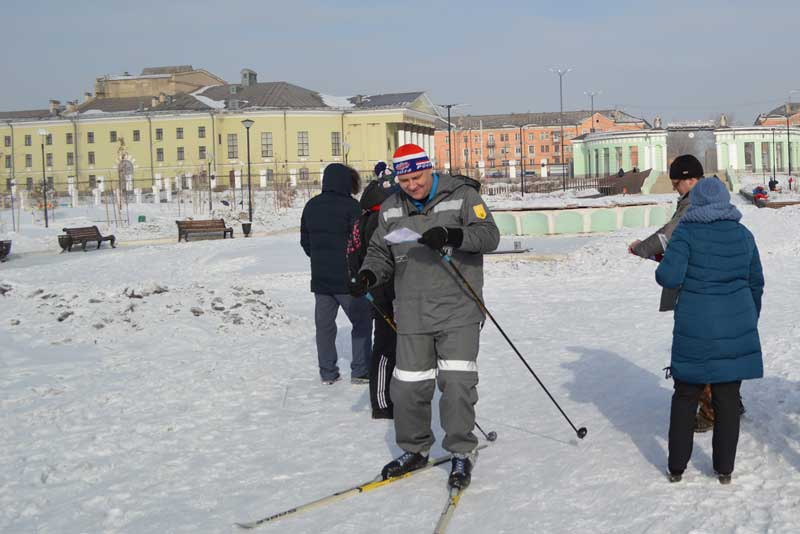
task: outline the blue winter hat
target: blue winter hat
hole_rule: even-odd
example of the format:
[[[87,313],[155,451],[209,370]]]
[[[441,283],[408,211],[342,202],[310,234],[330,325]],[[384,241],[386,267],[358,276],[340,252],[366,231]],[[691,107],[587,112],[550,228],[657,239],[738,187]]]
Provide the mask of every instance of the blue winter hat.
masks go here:
[[[701,179],[690,191],[690,207],[680,221],[708,223],[720,220],[730,220],[739,221],[742,216],[738,209],[731,204],[730,194],[726,186],[716,177]]]

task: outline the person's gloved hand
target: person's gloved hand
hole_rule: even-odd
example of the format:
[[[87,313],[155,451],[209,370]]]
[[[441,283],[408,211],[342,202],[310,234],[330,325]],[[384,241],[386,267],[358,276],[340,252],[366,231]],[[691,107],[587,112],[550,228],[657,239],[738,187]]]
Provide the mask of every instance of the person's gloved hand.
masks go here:
[[[374,273],[368,270],[360,271],[357,276],[349,281],[348,286],[349,292],[351,296],[356,297],[364,296],[377,281],[377,279]]]
[[[456,248],[460,247],[463,241],[463,229],[455,227],[446,228],[439,226],[430,229],[424,232],[418,242],[438,251],[446,245],[450,245]]]

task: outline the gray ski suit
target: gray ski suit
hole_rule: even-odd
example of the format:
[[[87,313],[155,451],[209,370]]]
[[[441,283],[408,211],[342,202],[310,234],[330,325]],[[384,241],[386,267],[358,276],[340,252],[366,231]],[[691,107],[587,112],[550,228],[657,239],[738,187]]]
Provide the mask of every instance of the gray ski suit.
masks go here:
[[[494,250],[499,242],[499,231],[490,212],[476,189],[460,178],[439,174],[435,196],[419,211],[404,192],[397,193],[382,203],[379,224],[370,242],[362,268],[375,274],[379,285],[394,275],[396,301],[394,307],[398,330],[397,361],[390,389],[394,409],[397,444],[403,449],[412,452],[428,451],[434,441],[431,425],[431,406],[436,378],[442,395],[440,402],[441,422],[446,434],[442,447],[454,453],[467,453],[473,451],[478,441],[473,433],[478,379],[476,359],[478,353],[480,324],[486,317],[451,269],[436,251],[416,242],[390,245],[384,240],[387,234],[398,228],[407,228],[421,234],[436,226],[462,228],[463,242],[459,248],[450,252],[453,261],[481,298],[483,282],[483,253]]]

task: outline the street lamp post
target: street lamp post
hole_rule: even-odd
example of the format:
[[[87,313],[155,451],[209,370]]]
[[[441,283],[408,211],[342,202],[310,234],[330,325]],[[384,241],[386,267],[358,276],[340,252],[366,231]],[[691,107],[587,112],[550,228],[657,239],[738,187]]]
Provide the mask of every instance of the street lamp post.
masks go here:
[[[42,172],[42,183],[43,201],[45,220],[45,227],[48,228],[49,226],[47,202],[47,184],[46,177],[45,154],[45,140],[47,135],[47,131],[41,128],[38,132],[40,136],[41,144]]]
[[[563,69],[560,68],[556,69],[554,68],[550,70],[559,76],[559,86],[560,108],[559,120],[560,126],[560,157],[562,180],[562,190],[566,191],[566,176],[564,170],[564,146],[563,123],[563,77],[572,70],[571,68]]]
[[[249,119],[246,119],[241,122],[245,126],[247,133],[247,157],[248,179],[248,212],[249,220],[252,224],[253,219],[252,204],[251,173],[250,143],[250,128],[255,122]]]
[[[594,112],[594,97],[602,94],[602,91],[586,91],[583,93],[590,97],[591,120],[590,133],[593,133],[595,130],[594,124],[595,122],[593,118]]]
[[[207,174],[209,193],[209,216],[212,212],[212,160],[208,160],[208,170]]]
[[[772,134],[772,160],[773,182],[776,178],[776,160],[777,154],[775,142],[775,128],[771,128]]]
[[[451,108],[459,106],[463,104],[455,104],[440,104],[439,106],[447,109],[448,136],[447,137],[448,152],[449,162],[449,173],[452,174],[453,172],[453,163],[452,158],[453,150],[453,146],[451,138],[451,131],[452,127],[451,120]]]

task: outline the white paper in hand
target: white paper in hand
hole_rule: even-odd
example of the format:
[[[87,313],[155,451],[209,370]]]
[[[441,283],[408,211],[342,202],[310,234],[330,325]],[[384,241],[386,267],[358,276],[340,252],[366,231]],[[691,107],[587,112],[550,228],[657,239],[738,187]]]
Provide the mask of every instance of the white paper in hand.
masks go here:
[[[399,228],[385,235],[385,240],[390,244],[396,244],[413,242],[417,242],[422,236],[416,232],[407,228]]]

